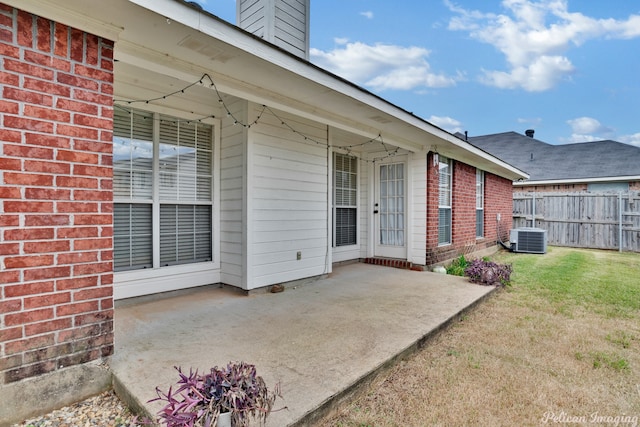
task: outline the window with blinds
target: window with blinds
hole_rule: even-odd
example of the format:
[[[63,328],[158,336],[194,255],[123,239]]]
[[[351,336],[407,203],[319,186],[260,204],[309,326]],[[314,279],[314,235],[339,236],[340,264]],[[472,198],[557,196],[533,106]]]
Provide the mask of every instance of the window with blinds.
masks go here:
[[[340,246],[355,245],[357,242],[357,158],[351,156],[335,153],[334,156],[334,208],[335,246]]]
[[[446,244],[450,244],[452,239],[452,161],[444,156],[439,156],[439,202],[438,225],[438,243],[441,245]]]
[[[476,237],[480,238],[484,236],[484,171],[477,169],[476,172]]]
[[[197,122],[188,122],[167,116],[135,110],[116,108],[114,114],[114,271],[121,271],[207,261],[212,260],[212,242],[213,134],[212,126]]]

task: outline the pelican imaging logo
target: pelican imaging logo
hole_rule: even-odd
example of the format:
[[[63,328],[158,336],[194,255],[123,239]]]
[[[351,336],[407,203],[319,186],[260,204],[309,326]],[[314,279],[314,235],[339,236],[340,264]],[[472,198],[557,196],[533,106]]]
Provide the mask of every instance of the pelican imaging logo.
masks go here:
[[[639,415],[606,415],[596,412],[586,415],[575,415],[569,414],[563,411],[558,412],[550,411],[546,411],[540,421],[544,424],[585,424],[603,425],[631,427],[638,427]],[[640,393],[640,384],[638,387]]]

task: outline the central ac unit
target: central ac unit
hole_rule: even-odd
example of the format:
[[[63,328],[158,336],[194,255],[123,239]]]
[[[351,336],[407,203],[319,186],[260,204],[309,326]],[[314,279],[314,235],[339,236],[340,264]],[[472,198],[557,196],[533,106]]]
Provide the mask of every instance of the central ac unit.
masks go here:
[[[547,230],[529,227],[522,227],[524,228],[512,229],[510,232],[510,236],[511,250],[515,252],[534,253],[544,254],[547,250]]]

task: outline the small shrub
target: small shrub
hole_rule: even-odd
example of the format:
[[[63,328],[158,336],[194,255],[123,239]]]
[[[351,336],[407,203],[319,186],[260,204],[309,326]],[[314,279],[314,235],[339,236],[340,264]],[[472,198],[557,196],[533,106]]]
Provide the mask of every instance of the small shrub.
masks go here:
[[[494,262],[481,259],[477,259],[470,262],[464,271],[464,275],[470,278],[473,283],[490,286],[495,285],[504,286],[511,285],[510,276],[512,272],[512,266],[510,265],[498,264]]]
[[[179,378],[174,391],[171,386],[166,393],[157,388],[158,397],[150,401],[162,401],[166,403],[159,413],[159,422],[169,427],[207,427],[214,426],[221,412],[231,412],[234,425],[240,427],[248,426],[251,418],[255,419],[263,425],[272,409],[275,399],[280,395],[278,385],[272,393],[267,388],[263,379],[256,374],[255,366],[244,362],[231,362],[225,367],[219,368],[214,366],[208,374],[200,374],[196,371],[190,370],[189,374],[184,373],[179,367],[174,368],[178,371]]]
[[[456,258],[446,269],[448,275],[464,276],[464,272],[468,265],[468,261],[466,259],[464,255],[460,255],[460,257]]]

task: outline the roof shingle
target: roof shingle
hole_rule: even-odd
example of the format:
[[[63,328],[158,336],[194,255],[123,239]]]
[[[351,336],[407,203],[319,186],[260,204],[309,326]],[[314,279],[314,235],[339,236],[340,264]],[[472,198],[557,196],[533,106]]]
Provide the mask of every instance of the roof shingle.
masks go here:
[[[515,132],[506,132],[467,138],[469,143],[528,173],[531,181],[607,178],[622,176],[640,176],[640,148],[630,145],[610,140],[560,145],[552,145]]]

